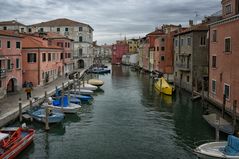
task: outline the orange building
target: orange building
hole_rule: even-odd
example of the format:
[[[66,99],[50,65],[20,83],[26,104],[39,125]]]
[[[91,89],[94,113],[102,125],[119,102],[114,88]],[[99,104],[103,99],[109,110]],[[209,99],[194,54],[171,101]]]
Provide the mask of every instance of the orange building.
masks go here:
[[[221,5],[222,3],[222,19],[218,21],[211,24],[210,27],[210,52],[209,85],[209,96],[210,100],[222,106],[224,93],[226,98],[226,106],[227,110],[232,111],[233,100],[239,101],[239,95],[238,91],[239,87],[239,71],[237,67],[238,65],[239,56],[238,52],[239,48],[239,42],[238,38],[239,32],[239,5],[238,0],[222,0]]]
[[[35,36],[25,35],[23,41],[22,49],[23,69],[23,81],[26,82],[32,82],[33,86],[44,85],[44,84],[54,80],[55,79],[60,76],[63,75],[64,71],[63,58],[64,60],[64,51],[62,47],[56,46],[48,43],[51,41],[46,40],[43,38]]]

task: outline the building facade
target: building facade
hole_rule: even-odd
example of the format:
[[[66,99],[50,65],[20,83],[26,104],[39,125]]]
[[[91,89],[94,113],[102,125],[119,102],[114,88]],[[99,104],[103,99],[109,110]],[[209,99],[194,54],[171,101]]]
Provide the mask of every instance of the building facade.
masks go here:
[[[18,33],[17,31],[11,31],[3,30],[5,31],[0,30],[0,98],[2,98],[8,93],[14,92],[20,90],[22,87],[22,57],[21,53],[22,47],[22,38]]]
[[[221,0],[222,8],[222,19],[218,21],[211,24],[210,27],[210,50],[209,85],[209,96],[210,100],[222,106],[224,96],[225,94],[226,102],[226,106],[227,110],[232,111],[233,100],[239,100],[239,95],[238,91],[239,85],[239,71],[237,68],[239,56],[238,54],[239,46],[238,36],[239,34],[239,4],[238,0]]]
[[[122,40],[124,41],[116,41],[116,44],[113,44],[112,47],[112,59],[111,63],[114,64],[121,64],[123,55],[127,54],[129,51],[129,47],[126,41],[127,40]]]
[[[68,19],[63,18],[61,19],[57,19],[32,25],[28,27],[28,33],[41,32],[53,32],[67,37],[70,39],[74,40],[73,45],[73,56],[75,64],[75,68],[82,68],[90,66],[93,62],[93,29],[90,25]]]
[[[208,25],[207,23],[203,23],[201,24],[195,25],[191,24],[191,26],[187,29],[182,31],[182,30],[174,36],[174,81],[177,86],[191,92],[194,90],[200,92],[202,88],[202,83],[204,80],[208,75],[208,41],[207,39]]]
[[[11,20],[13,21],[4,21],[0,22],[0,30],[12,30],[16,31],[17,30],[21,33],[26,33],[27,31],[27,26],[15,20]]]
[[[34,87],[35,86],[40,86],[52,81],[60,76],[62,76],[64,72],[64,61],[63,63],[64,55],[64,49],[61,47],[56,46],[52,45],[49,45],[49,41],[44,39],[40,37],[25,35],[23,39],[22,51],[23,71],[22,70],[23,76],[23,81],[26,82],[32,82]]]

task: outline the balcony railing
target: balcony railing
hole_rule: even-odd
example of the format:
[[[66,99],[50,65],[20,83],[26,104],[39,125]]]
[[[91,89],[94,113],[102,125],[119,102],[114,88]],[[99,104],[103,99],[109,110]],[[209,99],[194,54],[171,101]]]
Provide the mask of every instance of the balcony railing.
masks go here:
[[[0,78],[5,78],[6,76],[6,69],[0,69]]]
[[[189,63],[176,63],[176,67],[180,70],[185,71],[190,71],[191,70],[190,65]]]

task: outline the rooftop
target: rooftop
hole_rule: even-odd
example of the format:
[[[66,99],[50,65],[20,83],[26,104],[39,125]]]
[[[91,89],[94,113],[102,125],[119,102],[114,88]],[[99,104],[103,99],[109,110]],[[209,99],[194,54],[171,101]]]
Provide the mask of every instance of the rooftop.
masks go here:
[[[12,21],[4,21],[0,22],[0,26],[25,26],[25,25],[15,20],[10,20]]]
[[[22,37],[19,33],[18,31],[8,30],[0,30],[0,36],[8,36],[21,38]]]

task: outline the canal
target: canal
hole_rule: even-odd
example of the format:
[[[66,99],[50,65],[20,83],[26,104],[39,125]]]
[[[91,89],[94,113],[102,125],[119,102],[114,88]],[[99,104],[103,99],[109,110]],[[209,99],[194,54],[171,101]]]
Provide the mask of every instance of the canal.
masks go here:
[[[177,90],[173,97],[161,95],[154,89],[152,82],[148,74],[141,74],[131,71],[130,67],[122,66],[112,66],[112,70],[111,74],[100,76],[98,77],[106,83],[102,86],[102,90],[97,92],[94,96],[94,102],[90,105],[83,105],[81,112],[75,115],[67,115],[63,123],[60,124],[50,125],[51,128],[49,132],[44,132],[44,125],[36,123],[28,125],[36,129],[36,134],[34,143],[23,152],[18,158],[23,159],[67,159],[156,159],[188,159],[195,158],[191,150],[194,146],[194,143],[203,140],[209,140],[214,139],[214,130],[203,120],[202,115],[203,112],[200,101],[192,102],[188,93]]]

